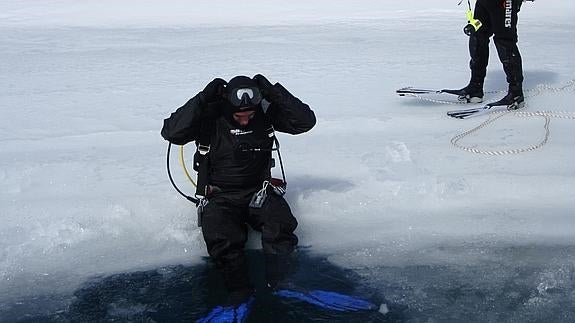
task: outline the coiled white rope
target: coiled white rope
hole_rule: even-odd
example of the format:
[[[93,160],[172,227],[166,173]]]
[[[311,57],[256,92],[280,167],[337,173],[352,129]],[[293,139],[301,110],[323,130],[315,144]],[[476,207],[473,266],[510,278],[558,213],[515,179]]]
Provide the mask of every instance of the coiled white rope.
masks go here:
[[[477,126],[453,137],[451,140],[452,145],[458,148],[471,153],[496,156],[515,154],[532,151],[542,147],[548,142],[550,131],[549,126],[551,118],[557,118],[575,120],[575,113],[564,111],[543,111],[529,112],[512,110],[512,111],[495,112],[491,113],[488,119]],[[476,132],[499,119],[512,113],[516,116],[521,117],[543,117],[545,120],[544,126],[545,134],[543,139],[538,144],[523,148],[504,150],[485,150],[469,147],[459,144],[460,140],[469,135]]]
[[[531,151],[543,146],[548,140],[549,134],[549,124],[550,118],[547,116],[545,116],[545,134],[544,138],[541,142],[536,145],[525,148],[506,150],[483,150],[469,147],[459,144],[460,140],[469,135],[476,132],[499,119],[508,114],[512,111],[505,111],[503,112],[498,112],[490,114],[490,118],[479,125],[473,128],[455,136],[451,140],[452,145],[458,148],[471,153],[481,154],[493,156],[503,155],[510,154],[515,154],[523,152]]]
[[[543,94],[545,92],[551,92],[553,93],[569,91],[575,91],[575,79],[573,79],[569,81],[563,86],[559,87],[552,87],[551,85],[547,84],[540,84],[535,87],[524,92],[531,93],[533,93],[532,94],[524,96],[527,97],[525,98],[532,97]]]
[[[550,119],[555,118],[575,120],[575,113],[564,111],[540,111],[532,112],[511,110],[513,111],[494,112],[490,114],[488,119],[476,127],[455,136],[451,139],[452,145],[467,152],[486,155],[495,156],[515,154],[532,151],[542,147],[548,142],[550,130],[549,129]],[[482,150],[465,146],[459,143],[460,140],[469,135],[476,132],[499,119],[512,113],[514,116],[523,117],[543,117],[545,120],[544,126],[545,134],[543,138],[538,144],[523,148],[504,150]],[[575,91],[575,79],[567,82],[564,86],[558,87],[553,87],[547,84],[541,84],[527,91],[528,95],[525,97],[532,97],[543,94],[545,92],[554,92]]]
[[[531,112],[511,110],[512,111],[498,111],[490,113],[488,119],[479,125],[473,128],[455,136],[451,140],[452,145],[467,152],[495,156],[515,154],[532,151],[542,147],[548,142],[550,130],[549,131],[550,118],[557,118],[575,120],[575,113],[564,111],[541,111]],[[462,145],[458,142],[467,136],[480,130],[493,123],[497,120],[512,113],[514,116],[525,117],[543,117],[545,120],[544,126],[545,134],[543,138],[538,144],[523,148],[504,150],[483,150]],[[533,97],[547,93],[555,93],[569,91],[575,91],[575,78],[559,87],[555,87],[548,84],[538,84],[535,88],[524,91],[527,95],[524,96],[527,98]],[[449,104],[456,105],[463,104],[463,102],[457,101],[444,100],[434,99],[425,95],[413,93],[406,93],[404,96],[414,97],[423,101],[442,104]],[[507,91],[488,91],[487,94],[504,93]]]

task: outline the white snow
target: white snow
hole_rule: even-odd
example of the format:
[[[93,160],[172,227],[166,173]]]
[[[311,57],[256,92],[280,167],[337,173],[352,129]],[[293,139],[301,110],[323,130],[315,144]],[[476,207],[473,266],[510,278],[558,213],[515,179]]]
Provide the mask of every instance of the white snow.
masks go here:
[[[465,8],[452,0],[430,1],[323,0],[185,1],[121,1],[21,0],[0,2],[0,292],[0,301],[34,293],[71,291],[89,276],[177,263],[194,263],[206,254],[201,232],[195,225],[195,208],[172,189],[165,171],[166,142],[159,135],[163,119],[214,78],[261,73],[281,83],[315,110],[319,124],[309,133],[299,136],[279,135],[289,183],[288,199],[300,223],[298,233],[302,245],[327,254],[343,266],[407,263],[419,261],[470,261],[463,255],[453,259],[420,255],[416,251],[440,246],[459,246],[467,242],[521,245],[571,245],[575,236],[575,185],[574,120],[551,119],[549,143],[533,152],[501,156],[478,156],[452,147],[450,138],[485,121],[486,117],[462,121],[448,118],[444,112],[465,106],[440,105],[395,96],[394,89],[409,85],[437,88],[464,86],[469,78],[466,36],[462,32]],[[547,0],[524,4],[520,17],[520,47],[524,62],[526,90],[545,83],[559,88],[575,77],[572,42],[574,1]],[[496,150],[520,148],[538,143],[544,137],[544,118],[520,118],[509,115],[463,141],[467,145]],[[528,98],[526,111],[565,111],[575,114],[573,87],[560,92],[546,91]],[[493,46],[486,90],[505,90],[505,78]],[[186,182],[174,151],[172,168],[179,186],[190,194],[194,189]],[[187,146],[186,155],[191,156],[194,148]],[[502,93],[487,96],[496,100]]]

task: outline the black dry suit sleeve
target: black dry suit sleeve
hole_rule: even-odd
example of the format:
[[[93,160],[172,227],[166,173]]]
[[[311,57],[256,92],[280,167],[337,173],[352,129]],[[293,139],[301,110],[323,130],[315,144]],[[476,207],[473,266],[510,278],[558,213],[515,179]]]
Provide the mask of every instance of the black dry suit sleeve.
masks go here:
[[[204,104],[200,93],[199,93],[171,114],[169,118],[165,119],[161,133],[162,137],[174,144],[179,145],[183,145],[194,140],[198,139],[200,133],[201,119]]]
[[[313,128],[316,123],[316,118],[314,113],[307,104],[304,103],[292,94],[280,84],[276,83],[273,87],[273,98],[267,114],[268,114],[276,131],[292,134],[298,134],[306,132]]]

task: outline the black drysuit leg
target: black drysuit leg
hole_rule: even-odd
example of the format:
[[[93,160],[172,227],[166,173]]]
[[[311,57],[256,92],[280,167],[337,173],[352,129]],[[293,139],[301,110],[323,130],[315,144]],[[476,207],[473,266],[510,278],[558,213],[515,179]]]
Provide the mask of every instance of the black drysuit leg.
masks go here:
[[[489,52],[488,46],[490,37],[494,34],[494,40],[498,55],[503,67],[510,90],[516,90],[521,91],[523,79],[522,59],[517,44],[518,39],[517,30],[518,14],[522,0],[488,0],[477,2],[474,14],[475,18],[480,20],[483,24],[476,34],[470,38],[471,67],[472,71],[472,79],[475,77],[480,78],[485,76]]]
[[[291,273],[296,270],[296,260],[292,254],[298,242],[298,238],[294,233],[298,223],[293,215],[289,206],[283,197],[273,193],[272,189],[268,187],[268,194],[265,202],[261,208],[250,208],[249,222],[252,227],[262,233],[262,245],[265,257],[266,273],[266,280],[269,286],[274,287]]]
[[[202,229],[208,252],[222,276],[226,287],[230,292],[252,288],[248,273],[248,267],[244,252],[244,247],[247,240],[247,234],[246,217],[248,213],[247,209],[247,205],[243,207],[237,205],[224,198],[218,197],[209,198],[209,202],[204,209],[202,219]]]
[[[480,20],[482,23],[482,27],[476,32],[469,37],[470,66],[471,72],[471,77],[470,84],[479,84],[482,88],[486,75],[489,58],[489,48],[490,38],[493,34],[489,13],[485,7],[478,2],[477,1],[474,12],[474,18]]]
[[[272,189],[268,188],[267,198],[261,209],[254,209],[247,206],[249,200],[238,203],[234,203],[229,199],[222,197],[211,197],[204,210],[202,221],[202,230],[209,254],[215,263],[224,280],[226,287],[230,292],[252,288],[248,273],[248,267],[244,252],[244,248],[247,241],[247,224],[262,234],[262,244],[266,260],[266,279],[268,283],[274,284],[280,281],[288,274],[294,270],[293,260],[290,256],[296,247],[298,240],[294,232],[297,226],[297,222],[284,198],[273,193]]]
[[[497,20],[497,23],[493,23],[494,29],[494,40],[497,50],[499,58],[503,66],[509,86],[511,91],[522,91],[523,74],[522,65],[522,59],[517,45],[518,39],[517,29],[518,15],[522,0],[503,0],[503,7],[498,8],[492,12],[492,22]]]

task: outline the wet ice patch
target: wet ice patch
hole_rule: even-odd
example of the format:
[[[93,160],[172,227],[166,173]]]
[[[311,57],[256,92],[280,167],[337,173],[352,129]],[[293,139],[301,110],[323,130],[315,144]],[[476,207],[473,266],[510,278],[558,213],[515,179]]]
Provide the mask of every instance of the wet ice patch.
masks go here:
[[[575,317],[574,297],[575,281],[575,260],[572,246],[539,246],[507,245],[501,243],[478,240],[472,243],[462,242],[459,248],[452,241],[447,245],[438,244],[433,246],[414,243],[393,244],[353,251],[330,257],[332,262],[354,270],[371,286],[377,286],[380,293],[385,296],[388,304],[404,306],[405,317],[416,317],[418,321],[464,321],[470,317],[482,317],[482,321],[495,322],[511,321],[526,322],[538,321],[571,322]]]

